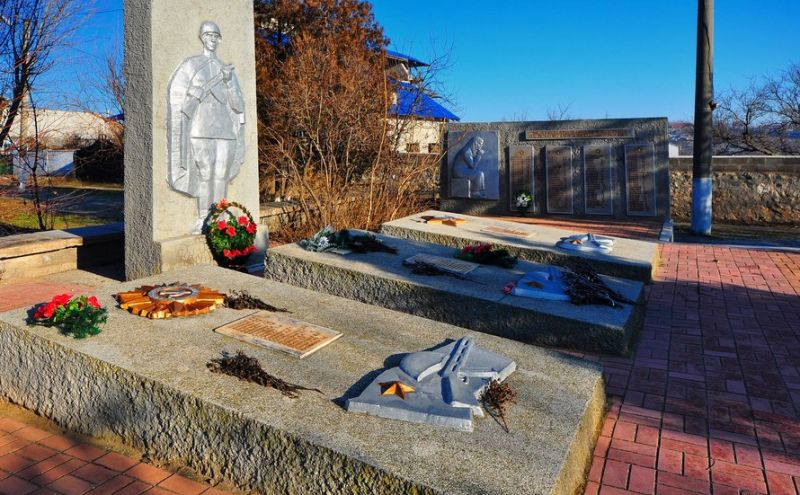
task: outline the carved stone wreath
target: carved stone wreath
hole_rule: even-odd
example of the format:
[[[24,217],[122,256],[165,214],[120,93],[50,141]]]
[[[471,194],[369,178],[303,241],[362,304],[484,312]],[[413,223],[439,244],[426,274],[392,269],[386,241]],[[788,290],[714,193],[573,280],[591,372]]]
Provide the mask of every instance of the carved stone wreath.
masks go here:
[[[224,294],[196,284],[192,285],[179,282],[175,282],[170,284],[143,286],[131,291],[117,293],[115,297],[120,304],[120,308],[128,311],[133,314],[152,319],[159,319],[197,315],[209,313],[224,303]]]

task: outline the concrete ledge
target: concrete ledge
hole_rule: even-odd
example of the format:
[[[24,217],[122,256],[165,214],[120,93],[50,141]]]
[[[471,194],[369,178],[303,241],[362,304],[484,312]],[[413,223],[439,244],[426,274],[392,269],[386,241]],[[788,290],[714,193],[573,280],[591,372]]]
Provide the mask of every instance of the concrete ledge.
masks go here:
[[[455,249],[423,242],[380,236],[388,244],[399,249],[399,254],[377,253],[341,255],[306,251],[294,243],[268,250],[265,272],[266,278],[363,302],[527,343],[563,347],[585,351],[627,354],[632,336],[643,326],[643,305],[625,305],[620,309],[596,305],[577,306],[567,302],[545,301],[505,295],[502,289],[507,283],[519,279],[524,272],[541,271],[541,265],[523,261],[513,270],[490,266],[480,266],[468,275],[469,281],[443,276],[414,275],[409,268],[402,265],[404,259],[420,253],[452,258]],[[643,284],[639,282],[605,277],[608,284],[631,300],[641,301]]]
[[[0,268],[3,280],[34,277],[116,262],[123,260],[123,223],[105,225],[86,227],[64,230],[57,230],[14,235],[0,238]]]
[[[83,434],[117,437],[157,459],[182,463],[213,480],[227,479],[244,488],[270,493],[434,493],[573,494],[581,489],[603,417],[605,400],[600,366],[573,357],[466,330],[213,267],[198,267],[100,289],[98,296],[109,308],[109,320],[100,336],[77,341],[45,327],[25,327],[23,309],[0,314],[0,393],[20,404]],[[489,417],[478,421],[472,433],[349,413],[339,407],[343,400],[360,392],[376,371],[395,364],[404,351],[424,349],[469,334],[481,345],[516,360],[519,369],[508,380],[518,393],[518,404],[509,411],[510,435]],[[244,289],[276,305],[289,308],[293,317],[345,332],[339,340],[303,360],[246,344],[213,332],[213,328],[241,317],[243,313],[224,308],[206,316],[173,320],[149,321],[113,308],[112,293],[144,284],[176,280],[206,283],[219,290]],[[260,359],[267,372],[301,385],[321,388],[323,395],[305,391],[295,400],[282,397],[279,392],[206,371],[205,363],[221,351],[241,348]]]
[[[555,247],[555,243],[562,237],[574,235],[575,232],[545,226],[525,224],[451,213],[435,210],[430,210],[419,214],[406,217],[383,224],[381,230],[382,234],[460,248],[467,244],[478,242],[489,242],[504,248],[521,259],[548,264],[562,264],[572,258],[581,258],[591,262],[592,267],[600,273],[608,275],[646,282],[652,281],[659,254],[657,243],[620,238],[615,238],[614,251],[608,255],[565,251]],[[442,216],[449,215],[469,220],[457,227],[426,224],[418,221],[422,215]],[[522,238],[480,231],[487,226],[503,227],[528,232],[531,236]]]

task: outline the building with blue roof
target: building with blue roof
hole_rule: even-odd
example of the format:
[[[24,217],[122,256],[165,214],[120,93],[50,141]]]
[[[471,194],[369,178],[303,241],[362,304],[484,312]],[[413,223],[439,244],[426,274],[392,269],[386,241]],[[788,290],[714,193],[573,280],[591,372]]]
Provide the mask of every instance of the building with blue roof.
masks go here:
[[[387,76],[394,91],[393,101],[389,111],[390,116],[394,116],[398,119],[397,126],[401,133],[397,139],[397,148],[399,152],[418,153],[440,153],[441,145],[445,124],[450,121],[460,121],[459,117],[439,102],[440,97],[412,78],[412,70],[430,65],[414,57],[387,49]]]

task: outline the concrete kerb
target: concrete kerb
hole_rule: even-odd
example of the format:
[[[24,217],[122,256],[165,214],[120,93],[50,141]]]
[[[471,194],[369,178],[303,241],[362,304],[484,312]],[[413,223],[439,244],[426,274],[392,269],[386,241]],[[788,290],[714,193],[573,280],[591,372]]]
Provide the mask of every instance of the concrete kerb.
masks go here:
[[[603,415],[605,400],[600,365],[538,348],[213,267],[196,267],[148,279],[98,289],[102,304],[113,307],[111,294],[143,284],[181,280],[192,282],[213,281],[214,288],[225,291],[239,288],[292,311],[293,317],[343,331],[345,335],[321,351],[302,360],[230,339],[210,330],[242,316],[241,312],[223,308],[203,317],[155,321],[146,320],[112,308],[102,334],[84,341],[61,336],[54,329],[24,326],[24,309],[0,314],[0,346],[7,358],[0,361],[0,393],[72,430],[91,435],[117,437],[155,459],[184,464],[212,480],[227,479],[244,488],[270,493],[555,493],[574,493],[582,485]],[[471,335],[479,344],[514,359],[520,368],[508,380],[518,393],[518,404],[509,411],[509,435],[489,417],[479,421],[471,433],[347,413],[337,403],[360,391],[358,385],[406,351],[424,349],[464,335]],[[322,388],[324,397],[310,391],[293,400],[282,397],[279,392],[206,371],[205,364],[221,351],[240,348],[257,357],[268,372],[300,385]]]
[[[532,344],[562,347],[584,351],[627,354],[630,340],[642,326],[644,308],[642,304],[643,284],[635,281],[605,277],[606,283],[626,297],[639,303],[615,308],[598,305],[577,306],[567,302],[537,300],[503,294],[503,287],[509,282],[518,280],[524,272],[541,271],[542,265],[521,260],[514,270],[491,266],[480,266],[462,280],[444,276],[415,275],[401,263],[418,252],[452,259],[455,249],[407,239],[379,236],[385,243],[399,249],[399,254],[375,253],[341,255],[306,251],[294,243],[268,250],[265,272],[266,278],[459,326]]]

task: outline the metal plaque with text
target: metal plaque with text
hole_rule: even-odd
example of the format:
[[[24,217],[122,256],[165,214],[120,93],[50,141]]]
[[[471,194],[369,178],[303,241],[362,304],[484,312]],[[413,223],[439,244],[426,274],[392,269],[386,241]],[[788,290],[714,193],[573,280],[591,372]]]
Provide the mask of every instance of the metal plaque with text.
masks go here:
[[[583,147],[583,166],[585,213],[595,215],[611,215],[613,211],[613,205],[614,189],[612,179],[612,160],[611,147],[607,145],[589,145]]]
[[[632,144],[625,146],[625,169],[626,175],[625,179],[627,202],[627,214],[635,216],[656,216],[656,174],[654,144]]]
[[[572,146],[545,146],[545,160],[547,213],[573,214],[573,193]]]
[[[534,195],[534,150],[533,146],[527,145],[511,145],[509,148],[509,174],[510,186],[509,193],[510,208],[516,211],[516,196],[521,192],[527,192]]]

